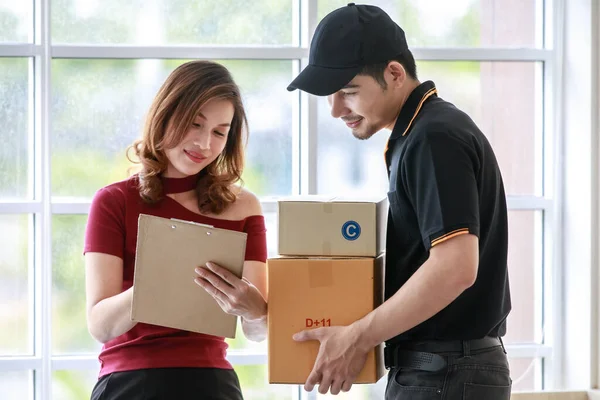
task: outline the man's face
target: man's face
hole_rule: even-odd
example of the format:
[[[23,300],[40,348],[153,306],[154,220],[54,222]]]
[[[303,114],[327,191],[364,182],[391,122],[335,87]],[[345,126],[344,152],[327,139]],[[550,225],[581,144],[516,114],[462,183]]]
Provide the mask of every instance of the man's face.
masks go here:
[[[353,135],[357,138],[362,140],[367,139],[380,130],[384,128],[392,129],[397,116],[398,110],[392,97],[392,90],[384,89],[375,79],[370,76],[358,75],[342,89],[328,97],[328,101],[331,108],[331,115],[335,118],[341,118],[352,131]]]

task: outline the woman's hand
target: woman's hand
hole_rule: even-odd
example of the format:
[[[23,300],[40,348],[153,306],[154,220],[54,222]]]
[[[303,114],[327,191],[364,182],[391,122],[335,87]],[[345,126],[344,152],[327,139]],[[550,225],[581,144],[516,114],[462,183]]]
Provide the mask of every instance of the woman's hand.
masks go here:
[[[240,279],[229,271],[209,261],[205,267],[199,267],[194,271],[199,275],[194,281],[208,292],[217,302],[226,313],[238,316],[248,321],[260,320],[265,318],[267,313],[267,304],[261,293],[254,285],[244,278]]]

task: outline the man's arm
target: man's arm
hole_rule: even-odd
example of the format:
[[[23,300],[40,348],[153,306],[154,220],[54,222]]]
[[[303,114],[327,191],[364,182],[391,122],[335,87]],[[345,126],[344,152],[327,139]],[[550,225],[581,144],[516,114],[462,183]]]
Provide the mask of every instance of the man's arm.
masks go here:
[[[363,318],[353,324],[359,336],[359,345],[365,349],[370,349],[383,342],[414,327],[430,318],[446,307],[464,291],[473,285],[476,280],[479,260],[478,239],[474,234],[461,234],[438,244],[431,248],[429,258],[401,288],[386,302]]]

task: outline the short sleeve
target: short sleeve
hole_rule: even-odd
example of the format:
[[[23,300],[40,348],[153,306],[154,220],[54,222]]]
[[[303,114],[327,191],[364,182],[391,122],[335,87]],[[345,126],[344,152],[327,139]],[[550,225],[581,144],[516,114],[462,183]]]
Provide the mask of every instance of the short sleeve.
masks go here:
[[[124,257],[125,237],[125,202],[120,193],[103,188],[96,193],[92,201],[85,230],[84,249],[84,254],[88,252],[98,252],[113,255],[122,258]]]
[[[401,174],[403,185],[416,213],[424,246],[428,250],[433,246],[460,234],[470,233],[479,236],[479,200],[476,173],[479,169],[479,158],[474,144],[469,144],[447,132],[433,132],[424,134],[408,147],[401,168]]]
[[[264,216],[255,215],[247,218],[244,226],[244,230],[247,234],[247,238],[245,260],[250,261],[257,261],[266,262],[267,256],[266,229]]]

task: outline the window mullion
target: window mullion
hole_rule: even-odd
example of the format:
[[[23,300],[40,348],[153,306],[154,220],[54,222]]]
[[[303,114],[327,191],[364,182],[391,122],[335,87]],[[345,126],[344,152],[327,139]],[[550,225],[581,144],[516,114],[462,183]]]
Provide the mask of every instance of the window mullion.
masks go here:
[[[35,245],[38,258],[35,262],[36,268],[36,280],[38,284],[35,291],[36,327],[36,355],[41,358],[41,365],[35,376],[36,394],[36,400],[45,400],[51,398],[52,376],[51,354],[52,332],[51,325],[52,307],[51,302],[52,276],[51,253],[51,233],[50,166],[50,117],[49,113],[50,95],[51,46],[50,31],[50,0],[37,0],[36,5],[36,27],[40,27],[38,37],[43,50],[42,55],[36,58],[36,116],[38,133],[36,137],[39,141],[36,145],[41,166],[37,170],[40,174],[37,178],[38,183],[37,187],[42,206],[38,225],[39,231]]]

